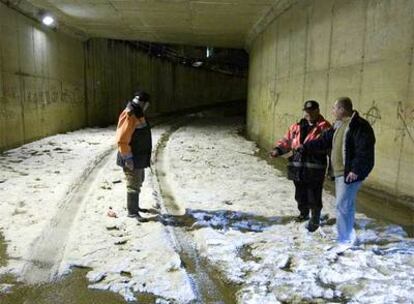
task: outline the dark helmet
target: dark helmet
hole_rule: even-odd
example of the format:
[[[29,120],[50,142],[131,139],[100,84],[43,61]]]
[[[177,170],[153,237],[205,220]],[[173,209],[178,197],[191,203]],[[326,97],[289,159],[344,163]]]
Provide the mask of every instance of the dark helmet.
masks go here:
[[[303,109],[304,111],[308,111],[319,110],[319,105],[317,101],[313,100],[309,100],[305,102],[304,105]]]
[[[150,101],[150,96],[149,94],[145,92],[140,90],[140,91],[135,92],[133,96],[132,103],[138,103],[139,101],[148,102]]]

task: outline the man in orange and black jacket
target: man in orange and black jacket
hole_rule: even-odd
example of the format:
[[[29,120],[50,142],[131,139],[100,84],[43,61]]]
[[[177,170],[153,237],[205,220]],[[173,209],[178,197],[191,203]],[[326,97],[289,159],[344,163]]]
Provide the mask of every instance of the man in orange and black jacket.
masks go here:
[[[327,157],[328,151],[324,150],[306,153],[296,150],[302,144],[320,137],[320,135],[331,127],[330,123],[320,114],[319,104],[313,100],[307,100],[304,105],[304,116],[298,123],[292,124],[284,137],[276,142],[274,147],[270,154],[274,158],[292,152],[292,154],[288,159],[288,178],[294,182],[295,188],[295,199],[297,202],[300,215],[295,219],[299,222],[309,220],[309,212],[311,212],[311,217],[307,225],[307,229],[312,232],[318,229],[320,220],[320,215],[322,207],[322,189],[327,166]]]
[[[151,128],[144,114],[149,105],[150,96],[146,93],[142,91],[138,91],[134,95],[133,99],[129,102],[119,117],[116,134],[116,139],[118,146],[117,164],[122,167],[126,177],[127,195],[127,202],[128,216],[141,219],[139,212],[147,212],[148,210],[139,207],[139,196],[141,187],[145,177],[145,168],[150,167],[150,162],[152,149]]]

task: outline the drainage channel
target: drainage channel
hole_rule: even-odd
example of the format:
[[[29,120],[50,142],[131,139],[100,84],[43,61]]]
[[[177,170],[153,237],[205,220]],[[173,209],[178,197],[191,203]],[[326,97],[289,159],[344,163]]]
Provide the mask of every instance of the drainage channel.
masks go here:
[[[204,259],[201,259],[196,249],[196,245],[191,236],[184,228],[178,227],[169,227],[171,233],[184,268],[185,268],[189,276],[194,293],[196,297],[195,303],[214,303],[233,304],[237,302],[235,297],[236,287],[222,280],[219,273],[215,272]],[[155,175],[158,181],[158,186],[163,203],[161,207],[165,213],[178,215],[182,215],[184,211],[175,200],[167,180],[166,147],[171,135],[181,127],[185,123],[181,122],[173,127],[168,132],[164,133],[160,139],[155,155]]]
[[[114,149],[112,148],[106,151],[86,168],[81,176],[71,188],[67,196],[66,200],[62,202],[58,212],[40,236],[34,243],[32,250],[32,255],[30,260],[24,270],[24,278],[27,283],[38,283],[50,281],[55,279],[72,225],[78,211],[89,191],[90,187],[94,182],[99,173],[107,163],[113,154]]]

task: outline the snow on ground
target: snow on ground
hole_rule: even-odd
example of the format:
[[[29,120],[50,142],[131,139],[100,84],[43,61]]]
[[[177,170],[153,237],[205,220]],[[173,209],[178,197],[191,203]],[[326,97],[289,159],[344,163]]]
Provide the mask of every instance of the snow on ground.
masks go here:
[[[110,290],[121,294],[127,300],[134,300],[134,292],[152,293],[161,299],[170,299],[182,303],[190,302],[194,297],[187,275],[181,266],[181,261],[174,247],[173,239],[163,225],[158,222],[139,223],[136,219],[126,218],[126,190],[122,170],[115,165],[114,128],[107,129],[89,129],[46,138],[7,152],[0,157],[1,179],[0,203],[1,229],[7,243],[8,254],[11,258],[7,266],[0,268],[0,273],[11,273],[21,280],[33,257],[32,250],[40,240],[47,243],[57,243],[64,247],[62,261],[58,266],[59,274],[69,273],[71,267],[87,267],[91,268],[87,275],[90,282],[90,288]],[[95,176],[82,202],[72,202],[81,204],[75,214],[68,214],[73,217],[72,227],[59,227],[69,229],[67,239],[41,240],[46,230],[57,229],[55,223],[59,221],[58,217],[67,197],[85,174],[90,172],[100,158],[107,153],[111,153],[109,160],[98,172],[92,172]],[[157,207],[157,196],[153,190],[151,170],[147,170],[141,196],[144,207]],[[165,129],[157,128],[153,130],[153,140],[156,144]],[[109,209],[118,214],[117,218],[106,216]]]
[[[176,248],[173,226],[178,227],[194,239],[199,255],[228,283],[238,288],[237,299],[239,303],[293,303],[316,302],[383,303],[414,303],[414,243],[398,226],[385,226],[360,214],[357,217],[357,231],[361,245],[338,256],[330,254],[326,249],[333,245],[335,236],[333,197],[324,192],[324,226],[313,234],[308,232],[305,227],[292,221],[297,212],[292,183],[285,178],[283,174],[255,156],[256,146],[237,134],[241,126],[239,120],[230,118],[219,119],[207,117],[197,119],[174,132],[167,126],[153,128],[153,142],[158,145],[161,135],[171,133],[164,152],[162,184],[158,185],[154,167],[147,170],[141,196],[143,207],[165,210],[159,191],[160,186],[180,208],[181,214],[163,215],[143,224],[126,217],[125,200],[125,183],[121,169],[116,166],[113,145],[114,129],[88,129],[46,138],[0,155],[0,228],[5,238],[10,259],[8,265],[0,268],[0,273],[12,273],[19,277],[30,259],[32,248],[53,225],[70,196],[91,171],[90,189],[84,193],[79,205],[72,215],[71,227],[62,245],[63,252],[58,266],[59,274],[67,273],[71,267],[89,267],[90,288],[105,289],[120,293],[126,300],[134,300],[134,292],[149,292],[165,302],[190,303],[195,297],[191,283]],[[92,170],[100,159],[108,153],[109,159],[101,168]],[[119,217],[107,217],[107,210],[113,210]],[[1,286],[1,290],[10,291],[11,286]]]
[[[93,186],[86,197],[86,202],[78,213],[75,226],[71,234],[60,271],[64,273],[68,267],[76,266],[81,267],[89,267],[94,269],[88,273],[88,278],[91,282],[90,288],[109,290],[120,293],[127,300],[135,300],[133,292],[150,293],[160,298],[186,303],[195,298],[187,275],[181,265],[180,257],[175,251],[174,239],[160,222],[156,220],[140,224],[136,219],[127,218],[126,203],[126,190],[122,170],[115,164],[116,158],[114,154],[107,165],[99,173]],[[157,208],[159,203],[158,195],[154,191],[155,177],[150,169],[146,169],[146,177],[140,194],[141,208]],[[157,143],[165,129],[157,128],[153,130],[153,142]],[[117,218],[105,216],[110,207],[117,214]]]
[[[172,135],[167,146],[168,160],[168,180],[175,199],[187,213],[195,212],[198,222],[194,225],[200,228],[192,231],[201,255],[231,283],[241,284],[237,299],[242,303],[302,303],[306,301],[347,301],[351,303],[414,303],[414,240],[405,237],[404,231],[396,226],[384,226],[359,214],[357,216],[357,230],[361,245],[339,256],[330,254],[327,249],[334,245],[335,223],[325,216],[325,225],[313,234],[306,231],[305,224],[294,223],[291,218],[298,213],[294,199],[294,189],[292,183],[264,161],[254,156],[255,145],[236,134],[240,126],[237,121],[206,118],[180,129]],[[334,218],[334,197],[324,192],[324,212]]]
[[[97,161],[104,155],[113,149],[113,127],[104,129],[88,129],[49,137],[0,154],[0,218],[0,228],[8,245],[7,249],[8,255],[12,258],[9,262],[8,270],[17,274],[21,273],[24,261],[30,259],[32,246],[65,202],[68,193],[77,185],[77,181],[95,166]]]

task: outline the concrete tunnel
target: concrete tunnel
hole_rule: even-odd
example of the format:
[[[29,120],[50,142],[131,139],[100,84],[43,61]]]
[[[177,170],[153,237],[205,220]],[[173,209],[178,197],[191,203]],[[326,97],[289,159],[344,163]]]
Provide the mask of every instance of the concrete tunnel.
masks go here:
[[[89,127],[114,125],[125,102],[138,85],[152,95],[151,116],[158,116],[231,102],[237,107],[246,107],[246,130],[248,137],[264,149],[269,150],[276,139],[282,136],[290,124],[299,119],[304,100],[314,99],[319,102],[324,116],[331,120],[331,106],[338,96],[350,96],[359,114],[370,122],[377,138],[375,168],[364,185],[364,191],[378,198],[378,209],[401,206],[407,211],[405,225],[413,225],[414,191],[414,1],[410,0],[193,0],[143,0],[138,1],[96,0],[0,0],[0,152],[55,134]],[[200,60],[204,65],[215,52],[231,59],[242,57],[232,68],[220,66],[198,67],[195,61]],[[51,28],[41,23],[45,15],[54,16]],[[248,53],[248,66],[240,66],[244,55]],[[166,52],[172,52],[177,61],[167,59]]]

